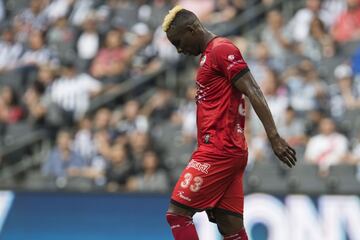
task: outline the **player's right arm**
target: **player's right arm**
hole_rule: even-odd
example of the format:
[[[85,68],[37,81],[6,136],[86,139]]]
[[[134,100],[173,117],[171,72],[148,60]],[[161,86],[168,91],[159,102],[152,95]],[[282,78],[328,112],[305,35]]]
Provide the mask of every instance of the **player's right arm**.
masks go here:
[[[247,96],[256,113],[264,126],[265,130],[274,152],[279,159],[290,167],[295,166],[296,162],[296,156],[295,150],[291,148],[285,140],[279,135],[272,116],[264,96],[260,88],[254,79],[250,71],[245,72],[247,73],[236,76],[232,80],[232,82],[237,89]]]

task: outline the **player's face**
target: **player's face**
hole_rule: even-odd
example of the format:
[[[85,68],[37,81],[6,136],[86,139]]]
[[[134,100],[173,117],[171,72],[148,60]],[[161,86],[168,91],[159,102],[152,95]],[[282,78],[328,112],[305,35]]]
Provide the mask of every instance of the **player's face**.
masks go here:
[[[190,29],[186,29],[186,30],[179,32],[173,32],[167,33],[168,38],[171,43],[176,47],[178,52],[187,55],[191,55],[196,56],[200,54],[201,54],[200,46],[199,41],[199,35],[194,30]]]

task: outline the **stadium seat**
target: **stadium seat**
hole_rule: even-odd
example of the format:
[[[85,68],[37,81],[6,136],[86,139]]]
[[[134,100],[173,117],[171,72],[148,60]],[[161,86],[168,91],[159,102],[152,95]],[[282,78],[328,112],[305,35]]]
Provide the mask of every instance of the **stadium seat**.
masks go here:
[[[316,194],[321,194],[326,192],[326,184],[324,179],[319,176],[319,170],[317,165],[303,164],[299,164],[289,171],[289,176],[288,183],[289,191],[293,193]]]
[[[247,178],[248,187],[246,190],[250,192],[268,192],[276,194],[286,194],[287,190],[287,182],[286,175],[282,174],[282,170],[279,166],[274,163],[268,163],[265,162],[261,163],[255,163]]]
[[[360,192],[360,181],[357,180],[356,176],[357,166],[351,165],[335,165],[330,167],[329,175],[327,179],[328,187],[329,191],[333,193],[346,194],[359,194]]]
[[[38,171],[35,171],[28,174],[27,175],[25,179],[23,187],[30,190],[55,190],[56,188],[55,179],[53,178],[48,177],[44,176]]]

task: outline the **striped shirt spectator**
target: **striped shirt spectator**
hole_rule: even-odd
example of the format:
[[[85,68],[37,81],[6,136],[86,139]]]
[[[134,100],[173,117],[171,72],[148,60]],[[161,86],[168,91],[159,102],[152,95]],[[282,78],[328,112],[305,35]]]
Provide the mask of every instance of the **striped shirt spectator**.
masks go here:
[[[83,115],[87,110],[90,104],[90,98],[100,92],[102,87],[100,82],[90,76],[86,74],[80,74],[76,73],[73,66],[65,66],[63,72],[63,76],[54,81],[53,85],[51,87],[51,91],[50,95],[52,100],[66,111],[74,114],[73,116],[77,119],[83,116]]]

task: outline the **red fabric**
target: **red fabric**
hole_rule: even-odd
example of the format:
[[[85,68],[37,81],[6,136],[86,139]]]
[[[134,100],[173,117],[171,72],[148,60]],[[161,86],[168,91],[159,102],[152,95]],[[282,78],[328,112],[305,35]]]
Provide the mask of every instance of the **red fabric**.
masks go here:
[[[245,229],[242,229],[239,233],[226,236],[224,236],[224,240],[248,240],[248,239]]]
[[[359,34],[360,28],[360,8],[357,9],[349,11],[347,11],[340,15],[336,21],[333,27],[333,35],[336,40],[340,42],[345,42],[353,40],[354,37],[358,37],[357,34]]]
[[[245,119],[245,102],[244,95],[233,86],[231,81],[237,74],[248,71],[248,67],[237,47],[232,44],[227,38],[216,37],[207,46],[205,51],[200,58],[200,66],[197,73],[196,82],[198,88],[196,97],[197,107],[198,146],[205,145],[212,149],[212,152],[217,151],[218,153],[232,155],[241,155],[248,150],[244,135]]]
[[[166,213],[166,218],[170,226],[175,240],[199,240],[192,218],[184,216],[174,214],[170,213]]]
[[[192,156],[191,160],[187,166],[183,171],[174,189],[171,197],[172,201],[195,209],[199,211],[214,208],[218,208],[238,214],[242,214],[244,201],[242,180],[247,161],[247,154],[242,156],[230,157],[205,151],[204,152],[201,146]]]
[[[19,121],[22,117],[23,116],[23,112],[21,108],[19,107],[10,107],[8,113],[8,123],[15,123]]]

